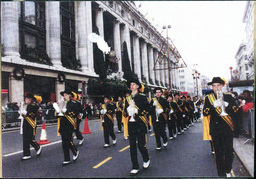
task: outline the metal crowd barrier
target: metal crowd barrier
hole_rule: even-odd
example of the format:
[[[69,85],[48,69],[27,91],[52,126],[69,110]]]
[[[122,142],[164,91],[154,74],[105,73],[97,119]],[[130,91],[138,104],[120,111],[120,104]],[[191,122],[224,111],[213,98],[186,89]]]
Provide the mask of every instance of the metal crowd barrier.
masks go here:
[[[244,144],[246,144],[254,140],[252,139],[255,139],[255,122],[254,109],[250,109],[248,112],[244,112],[243,115],[243,128],[246,132],[250,133],[250,138],[245,141]]]
[[[21,121],[19,118],[20,114],[19,116],[18,110],[4,110],[6,111],[2,111],[2,131],[4,131],[4,130],[16,127],[20,127]],[[37,114],[37,124],[42,124],[43,122],[48,123],[52,123],[57,122],[57,119],[54,114],[55,110],[53,109],[41,109]]]

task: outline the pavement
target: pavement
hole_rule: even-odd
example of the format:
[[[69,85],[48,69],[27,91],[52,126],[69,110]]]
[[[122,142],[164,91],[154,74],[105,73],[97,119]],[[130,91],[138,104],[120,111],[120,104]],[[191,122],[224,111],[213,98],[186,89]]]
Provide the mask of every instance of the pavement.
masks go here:
[[[238,137],[233,139],[233,144],[234,150],[240,160],[248,171],[253,178],[254,176],[254,141],[255,141],[254,139],[250,139],[243,135],[241,135]]]
[[[254,177],[254,143],[255,139],[254,138],[252,139],[249,138],[244,135],[240,135],[240,136],[233,139],[233,144],[234,150],[240,160],[251,176]],[[19,128],[15,127],[13,128],[12,128],[4,130],[5,131],[15,130],[19,130]],[[56,125],[56,123],[47,123],[46,126],[52,125]],[[38,129],[41,128],[41,125],[38,125]],[[89,122],[93,120],[88,120],[88,123],[91,123]]]

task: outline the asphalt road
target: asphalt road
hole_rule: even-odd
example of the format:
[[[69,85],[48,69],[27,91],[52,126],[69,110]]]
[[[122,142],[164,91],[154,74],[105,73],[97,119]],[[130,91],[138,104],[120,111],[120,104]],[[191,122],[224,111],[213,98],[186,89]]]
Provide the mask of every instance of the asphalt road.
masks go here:
[[[117,138],[117,143],[114,147],[110,138],[110,148],[103,148],[104,143],[103,132],[101,129],[99,120],[91,120],[89,123],[91,134],[84,135],[85,141],[83,145],[77,147],[80,152],[78,160],[66,166],[61,166],[64,159],[60,136],[57,136],[57,129],[56,125],[50,126],[46,126],[47,138],[51,143],[43,146],[41,157],[37,157],[34,149],[31,149],[31,159],[26,161],[21,161],[22,153],[22,135],[19,134],[19,131],[5,132],[2,135],[2,143],[3,165],[2,169],[3,177],[29,177],[37,178],[41,177],[62,178],[74,178],[87,177],[94,178],[105,177],[109,178],[116,177],[122,178],[126,177],[130,177],[129,173],[131,169],[129,142],[123,138],[123,133],[117,133],[117,129],[115,126],[115,131]],[[135,177],[217,177],[217,173],[213,155],[211,154],[209,141],[202,141],[202,123],[199,122],[190,127],[184,134],[180,135],[174,140],[169,140],[168,146],[160,151],[156,151],[155,141],[153,132],[147,134],[147,145],[151,161],[149,169],[142,169],[142,157],[138,151],[138,156],[140,167],[140,171]],[[233,163],[233,175],[238,176],[249,176],[236,156]],[[42,128],[38,128],[35,140],[39,141]],[[77,146],[79,142],[74,138],[74,142]],[[80,124],[82,132],[84,123]],[[70,152],[71,160],[72,157]]]

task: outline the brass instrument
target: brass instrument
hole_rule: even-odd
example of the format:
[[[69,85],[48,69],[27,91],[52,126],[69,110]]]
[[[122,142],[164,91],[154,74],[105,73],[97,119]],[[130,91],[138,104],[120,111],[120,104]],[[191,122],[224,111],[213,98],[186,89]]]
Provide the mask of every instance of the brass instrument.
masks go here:
[[[225,110],[224,97],[223,92],[222,91],[218,91],[216,95],[217,95],[217,100],[219,100],[221,104],[220,109],[221,107],[221,111],[220,116],[224,116],[228,115]]]
[[[135,105],[134,100],[131,100],[130,104],[128,105],[131,107],[132,111],[131,118],[128,120],[131,122],[136,122],[135,118],[134,120],[135,114],[135,113],[133,109],[135,109]]]
[[[19,107],[19,112],[20,116],[17,118],[21,120],[20,127],[20,134],[23,134],[23,128],[24,118],[22,114],[22,112],[24,109],[25,111],[27,106],[24,102],[20,102]]]

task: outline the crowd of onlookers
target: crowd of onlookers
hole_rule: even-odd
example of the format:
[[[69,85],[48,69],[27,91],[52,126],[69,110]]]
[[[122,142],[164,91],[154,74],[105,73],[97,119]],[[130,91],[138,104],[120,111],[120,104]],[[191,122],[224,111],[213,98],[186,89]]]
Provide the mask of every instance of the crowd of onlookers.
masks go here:
[[[239,110],[233,118],[234,120],[234,125],[235,129],[234,133],[234,137],[238,137],[243,132],[244,128],[245,127],[247,128],[246,135],[247,133],[250,137],[252,133],[251,119],[252,121],[249,111],[255,108],[253,103],[254,99],[253,92],[251,92],[248,90],[244,90],[243,93],[239,94],[239,96],[237,92],[231,92],[231,93],[234,98],[236,102],[239,107]],[[248,115],[246,117],[248,121],[248,126],[247,126],[243,126],[243,117],[244,115]]]

